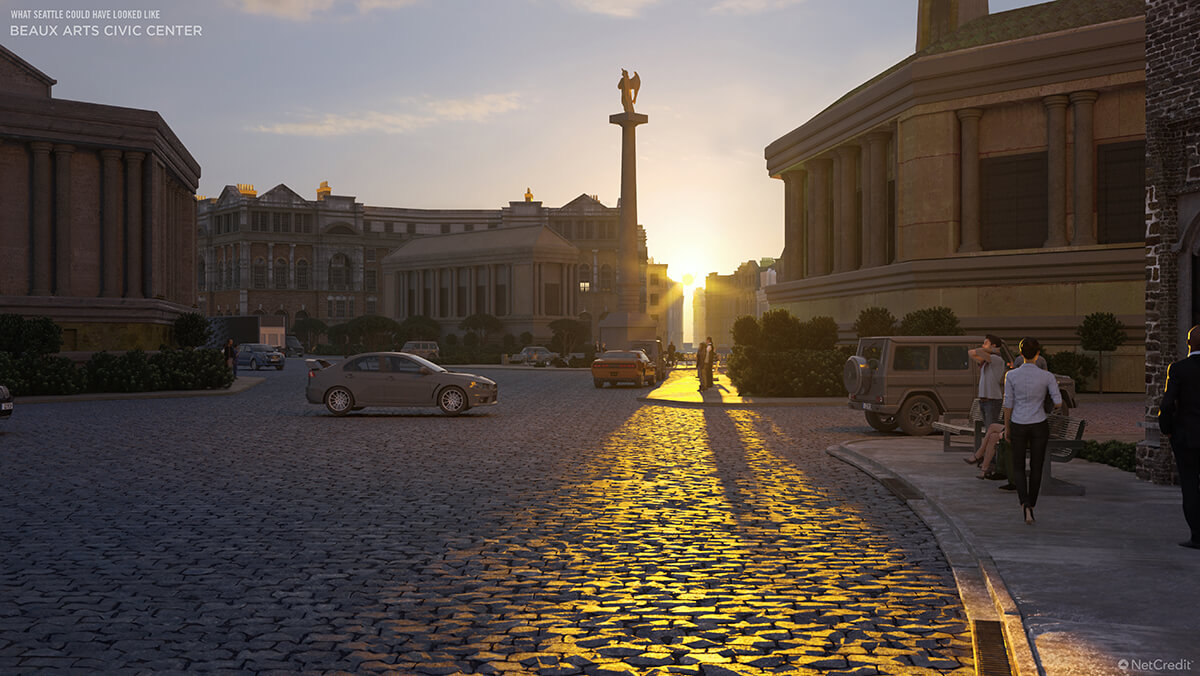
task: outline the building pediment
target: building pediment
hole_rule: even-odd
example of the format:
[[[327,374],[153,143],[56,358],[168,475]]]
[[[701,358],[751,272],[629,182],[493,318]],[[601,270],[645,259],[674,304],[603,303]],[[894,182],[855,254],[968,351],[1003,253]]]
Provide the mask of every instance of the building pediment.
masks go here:
[[[286,185],[281,183],[259,196],[260,202],[268,202],[278,205],[288,205],[303,206],[307,205],[307,201],[301,196]]]
[[[602,210],[610,209],[592,196],[583,193],[560,208],[559,211],[567,211],[582,212]]]
[[[219,196],[216,201],[216,208],[222,208],[241,204],[243,200],[243,196],[238,187],[234,185],[226,185]]]
[[[2,92],[6,94],[44,98],[51,98],[51,88],[56,81],[9,50],[0,45],[0,82],[3,86]]]

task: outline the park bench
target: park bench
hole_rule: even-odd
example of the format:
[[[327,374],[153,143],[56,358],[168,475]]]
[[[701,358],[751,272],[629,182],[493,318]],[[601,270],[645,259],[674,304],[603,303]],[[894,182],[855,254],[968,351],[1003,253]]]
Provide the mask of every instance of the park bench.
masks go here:
[[[976,397],[972,402],[968,416],[965,422],[950,422],[944,413],[939,420],[932,424],[933,429],[943,433],[943,450],[947,452],[967,449],[962,445],[952,445],[952,438],[957,435],[973,435],[973,444],[969,447],[973,452],[978,450],[982,442],[983,437],[986,432],[983,428],[980,400]]]
[[[1051,472],[1051,465],[1056,462],[1068,462],[1078,455],[1084,445],[1083,435],[1086,425],[1086,420],[1053,413],[1047,416],[1050,434],[1044,463],[1041,493],[1052,495],[1083,495],[1085,491],[1084,487],[1054,478]]]

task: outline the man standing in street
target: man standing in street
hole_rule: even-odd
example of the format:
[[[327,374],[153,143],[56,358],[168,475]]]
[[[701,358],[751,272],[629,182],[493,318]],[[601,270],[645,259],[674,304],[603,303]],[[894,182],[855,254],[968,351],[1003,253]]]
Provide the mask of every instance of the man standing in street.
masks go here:
[[[715,348],[711,337],[708,337],[706,351],[706,368],[704,372],[705,384],[705,389],[713,387],[713,381],[716,358]]]
[[[696,362],[697,376],[699,384],[698,391],[703,392],[706,388],[706,381],[705,374],[707,359],[707,344],[702,340],[697,347],[696,356]]]
[[[979,364],[980,374],[977,395],[980,401],[980,408],[984,431],[991,425],[1000,422],[1003,393],[1003,384],[1006,364],[1000,354],[1000,338],[988,333],[985,337],[981,347],[969,350],[969,355]]]
[[[1189,353],[1186,358],[1171,364],[1168,368],[1166,384],[1158,416],[1159,427],[1163,437],[1169,439],[1176,462],[1181,489],[1184,515],[1191,532],[1190,540],[1178,543],[1185,548],[1200,549],[1200,326],[1195,326],[1189,331],[1187,340]]]

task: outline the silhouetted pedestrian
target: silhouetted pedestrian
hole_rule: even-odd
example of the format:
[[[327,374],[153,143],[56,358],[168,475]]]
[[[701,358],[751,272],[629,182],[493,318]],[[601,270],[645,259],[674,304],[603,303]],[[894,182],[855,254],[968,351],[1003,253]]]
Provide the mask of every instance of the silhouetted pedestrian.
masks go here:
[[[1188,357],[1171,364],[1168,368],[1166,385],[1158,416],[1160,431],[1170,442],[1179,475],[1184,515],[1191,532],[1190,540],[1178,543],[1184,547],[1200,549],[1200,326],[1194,326],[1188,333]]]

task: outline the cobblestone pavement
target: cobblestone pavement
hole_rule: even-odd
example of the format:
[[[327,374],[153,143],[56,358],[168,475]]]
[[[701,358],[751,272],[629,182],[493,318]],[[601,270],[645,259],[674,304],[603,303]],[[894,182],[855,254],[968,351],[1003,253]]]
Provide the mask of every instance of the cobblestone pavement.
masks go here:
[[[303,369],[293,360],[283,372],[266,374],[267,382],[235,397],[24,405],[0,430],[0,673],[331,672],[429,674],[777,674],[972,673],[970,638],[951,574],[928,530],[900,501],[863,474],[823,454],[827,444],[872,433],[853,412],[842,408],[692,409],[640,405],[632,388],[594,390],[587,372],[497,371],[502,404],[454,419],[426,410],[382,409],[335,419],[303,401]]]

